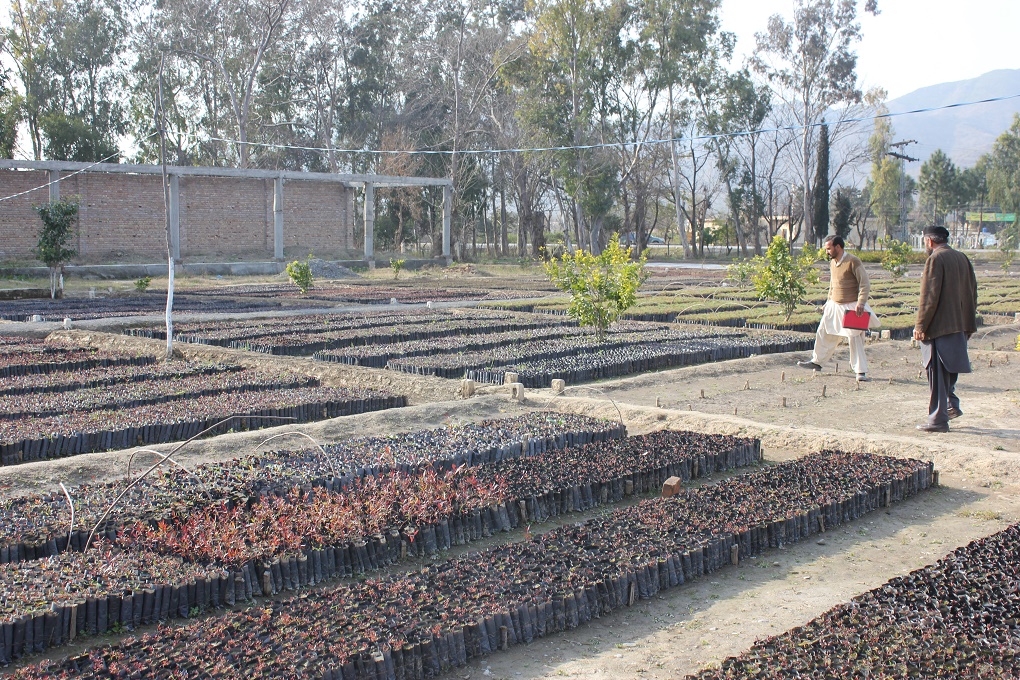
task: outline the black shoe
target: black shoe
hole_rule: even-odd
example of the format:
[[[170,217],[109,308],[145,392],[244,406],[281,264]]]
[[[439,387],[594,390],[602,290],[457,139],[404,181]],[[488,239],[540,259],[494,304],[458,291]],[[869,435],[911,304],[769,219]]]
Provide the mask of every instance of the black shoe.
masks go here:
[[[950,407],[947,412],[950,420],[957,418],[963,415],[962,410],[956,409]]]
[[[823,368],[812,361],[798,361],[797,364],[799,367],[811,370],[820,370]]]
[[[865,375],[867,374],[859,373],[856,376],[856,380],[859,382],[868,382],[871,380]]]
[[[924,432],[941,433],[945,433],[950,431],[947,423],[945,424],[925,424],[917,425],[916,429]]]

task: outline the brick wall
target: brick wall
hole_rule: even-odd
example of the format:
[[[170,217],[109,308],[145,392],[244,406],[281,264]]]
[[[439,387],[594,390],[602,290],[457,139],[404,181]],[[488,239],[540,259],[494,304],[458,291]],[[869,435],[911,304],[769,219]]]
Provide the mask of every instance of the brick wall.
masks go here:
[[[162,185],[161,176],[100,173],[85,173],[60,179],[61,197],[79,196],[80,212],[76,246],[83,262],[138,261],[160,261],[166,257]],[[273,180],[184,176],[180,177],[180,240],[182,260],[220,257],[271,259],[274,253]],[[300,257],[311,251],[323,256],[359,248],[354,241],[354,189],[331,183],[288,180],[284,188],[284,244],[286,257]],[[0,260],[34,260],[31,250],[37,240],[39,220],[31,205],[48,201],[48,188],[0,203]],[[48,172],[0,170],[0,196],[7,196],[48,183]]]

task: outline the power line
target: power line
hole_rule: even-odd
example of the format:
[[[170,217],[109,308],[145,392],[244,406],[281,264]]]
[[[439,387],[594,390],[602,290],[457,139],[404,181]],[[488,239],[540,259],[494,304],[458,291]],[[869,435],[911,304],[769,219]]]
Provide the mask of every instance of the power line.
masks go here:
[[[801,131],[819,127],[826,123],[815,123],[808,125],[794,125],[702,135],[640,141],[617,142],[581,145],[546,147],[462,150],[457,153],[468,155],[519,153],[534,153],[575,150],[590,150],[602,148],[621,148],[682,142],[692,142],[743,137],[757,134],[790,131]],[[394,155],[452,155],[452,150],[395,150],[341,149],[252,142],[242,142],[251,146],[276,149],[351,154]],[[1010,95],[922,108],[899,112],[890,112],[844,119],[844,122],[864,122],[887,118],[893,118],[1011,100],[1020,98],[1019,93]],[[103,159],[69,174],[64,177],[16,194],[0,198],[1,203],[48,187],[55,183],[86,171],[119,155],[118,151]],[[233,144],[242,144],[237,140],[209,136],[206,141],[216,141]],[[155,132],[142,139],[146,141],[159,133]],[[188,137],[199,139],[196,135],[184,133]]]
[[[813,123],[808,125],[799,124],[760,129],[641,141],[611,142],[586,145],[492,149],[467,149],[456,152],[463,155],[476,155],[518,153],[531,153],[608,148],[623,148],[683,142],[707,141],[748,136],[756,134],[789,131],[801,131],[819,127],[827,123]],[[263,148],[348,154],[395,155],[450,155],[455,152],[448,150],[395,150],[343,149],[254,142],[218,137],[207,137],[202,140],[246,145]],[[889,112],[845,119],[841,122],[864,122],[887,118],[893,118],[990,103],[1000,102],[1020,98],[1020,93],[979,100],[960,102],[899,112]],[[186,135],[200,141],[196,135]]]

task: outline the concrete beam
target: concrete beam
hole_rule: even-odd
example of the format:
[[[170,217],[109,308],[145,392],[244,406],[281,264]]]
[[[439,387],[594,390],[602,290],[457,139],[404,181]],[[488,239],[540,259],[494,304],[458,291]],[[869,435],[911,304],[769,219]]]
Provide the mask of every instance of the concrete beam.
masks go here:
[[[54,203],[60,201],[60,178],[61,174],[59,170],[49,170],[49,202]]]
[[[284,177],[276,177],[274,180],[274,201],[273,205],[274,221],[274,258],[279,261],[284,259]]]
[[[452,184],[443,186],[443,244],[442,248],[443,256],[447,261],[448,264],[451,260],[451,231],[452,209]]]
[[[378,186],[452,186],[451,180],[444,178],[388,176],[379,175],[319,173],[311,172],[181,166],[169,166],[166,171],[171,175],[272,179],[280,178],[292,180],[338,183],[354,186],[362,186],[368,182]],[[0,159],[0,169],[17,169],[71,172],[86,170],[93,172],[161,175],[162,167],[155,165],[129,164],[85,163],[65,161],[37,161]]]
[[[365,259],[370,261],[374,260],[374,236],[375,206],[374,185],[371,183],[366,183],[364,187],[364,249]]]
[[[180,239],[180,199],[179,176],[169,176],[169,214],[170,242],[171,254],[175,262],[179,262],[181,258]]]

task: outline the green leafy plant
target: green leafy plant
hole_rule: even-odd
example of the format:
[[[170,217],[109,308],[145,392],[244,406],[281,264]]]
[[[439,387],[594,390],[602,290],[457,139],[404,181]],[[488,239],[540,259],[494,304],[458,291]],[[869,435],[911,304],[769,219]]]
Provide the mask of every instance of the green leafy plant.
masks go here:
[[[313,278],[310,263],[306,261],[295,260],[286,266],[286,272],[291,281],[298,287],[302,294],[306,294],[313,286]]]
[[[394,279],[398,279],[401,271],[403,270],[406,263],[406,259],[400,259],[390,258],[390,267],[394,274]]]
[[[608,327],[636,302],[636,292],[647,277],[645,270],[646,258],[644,254],[636,261],[631,261],[629,248],[620,247],[617,235],[612,235],[607,246],[598,256],[582,250],[549,259],[543,266],[553,283],[561,290],[570,294],[571,298],[567,313],[581,325],[594,327],[597,341],[601,343],[605,338]]]
[[[818,281],[818,273],[813,266],[818,260],[818,251],[810,247],[806,247],[799,256],[794,256],[785,238],[781,235],[777,234],[768,247],[759,268],[752,277],[752,281],[759,298],[779,303],[783,310],[786,322],[790,319],[798,304],[802,302],[808,290],[808,286]]]
[[[890,272],[895,279],[902,277],[906,272],[908,263],[913,250],[909,244],[886,236],[881,242],[884,249],[882,256],[881,263],[882,268]]]
[[[753,277],[763,264],[764,260],[761,256],[749,259],[734,259],[732,264],[727,267],[727,279],[734,283],[737,287],[745,287],[751,284]]]
[[[73,229],[78,213],[78,203],[74,200],[64,199],[56,202],[33,206],[41,219],[42,223],[37,244],[33,251],[37,258],[50,269],[50,282],[51,298],[56,298],[58,289],[63,296],[63,265],[78,253],[75,249],[67,246],[73,235]]]
[[[999,248],[1003,258],[1003,262],[1000,266],[1003,272],[1008,272],[1011,267],[1015,257],[1018,244],[1018,229],[1020,229],[1016,223],[1015,223],[1000,232],[999,239]]]
[[[134,286],[137,292],[144,293],[148,289],[153,279],[149,276],[145,276],[140,278],[134,282]]]

